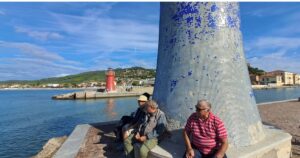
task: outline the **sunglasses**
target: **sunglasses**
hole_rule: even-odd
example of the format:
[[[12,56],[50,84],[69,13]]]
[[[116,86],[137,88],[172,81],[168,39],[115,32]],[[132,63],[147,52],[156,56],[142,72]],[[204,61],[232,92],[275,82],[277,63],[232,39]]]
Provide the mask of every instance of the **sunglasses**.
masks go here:
[[[206,110],[210,110],[207,108],[202,109],[196,106],[196,111],[199,112]]]

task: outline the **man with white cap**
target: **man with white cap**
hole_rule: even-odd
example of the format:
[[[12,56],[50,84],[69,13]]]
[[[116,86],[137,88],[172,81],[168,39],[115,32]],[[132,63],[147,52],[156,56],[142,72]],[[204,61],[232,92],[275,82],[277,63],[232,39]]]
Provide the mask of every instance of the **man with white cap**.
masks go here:
[[[135,127],[137,127],[141,122],[144,117],[145,117],[146,113],[144,107],[145,103],[149,100],[148,99],[144,93],[142,96],[141,94],[137,100],[138,102],[138,106],[139,106],[135,113],[135,114],[132,120],[127,124],[123,126],[122,130],[123,136],[123,140],[124,140],[128,137]]]
[[[139,121],[143,117],[145,116],[145,111],[144,113],[143,109],[145,102],[149,100],[150,96],[150,94],[148,93],[143,93],[142,96],[141,94],[137,100],[138,102],[138,106],[139,106],[136,111],[131,114],[131,116],[122,116],[121,120],[119,122],[114,130],[114,132],[116,136],[116,141],[119,142],[125,140],[122,138],[127,138],[128,136],[131,132],[133,128],[134,127],[138,125]]]

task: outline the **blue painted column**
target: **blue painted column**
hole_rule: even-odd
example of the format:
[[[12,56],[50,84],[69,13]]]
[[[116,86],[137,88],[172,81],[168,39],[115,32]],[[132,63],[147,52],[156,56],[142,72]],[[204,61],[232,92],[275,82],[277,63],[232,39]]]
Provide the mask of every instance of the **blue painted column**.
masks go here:
[[[177,3],[161,3],[159,42],[159,47],[157,65],[157,71],[153,98],[157,101],[172,123],[172,128],[178,128],[184,126],[187,119],[191,113],[195,112],[195,105],[198,99],[206,99],[212,103],[212,111],[223,120],[228,131],[230,144],[238,147],[254,144],[265,137],[262,125],[251,86],[244,54],[240,26],[239,7],[238,3],[234,3],[180,2]]]

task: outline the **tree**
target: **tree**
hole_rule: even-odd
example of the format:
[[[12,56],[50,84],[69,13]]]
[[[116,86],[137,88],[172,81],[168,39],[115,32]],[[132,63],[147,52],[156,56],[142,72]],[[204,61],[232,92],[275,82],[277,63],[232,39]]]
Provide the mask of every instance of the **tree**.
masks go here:
[[[262,75],[266,72],[265,71],[258,68],[251,67],[251,66],[252,65],[248,64],[248,70],[250,74],[261,76]]]

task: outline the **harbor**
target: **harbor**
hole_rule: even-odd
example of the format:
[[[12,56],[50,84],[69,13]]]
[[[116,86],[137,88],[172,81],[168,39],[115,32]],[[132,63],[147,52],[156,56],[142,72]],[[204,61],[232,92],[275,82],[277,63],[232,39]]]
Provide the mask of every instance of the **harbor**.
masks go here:
[[[300,158],[300,92],[299,37],[294,28],[298,27],[300,3],[181,2],[159,3],[113,3],[109,2],[77,3],[2,3],[0,7],[0,19],[7,22],[2,25],[3,37],[0,41],[1,57],[0,70],[0,130],[0,158],[22,157],[43,158],[121,158],[126,157],[145,158],[220,157],[237,158]]]
[[[96,90],[88,90],[76,92],[73,92],[64,94],[56,95],[52,96],[52,99],[59,100],[66,100],[85,99],[99,99],[110,98],[129,97],[136,97],[146,92],[152,95],[153,91],[153,87],[133,87],[130,92],[120,89],[114,92],[99,92]]]

